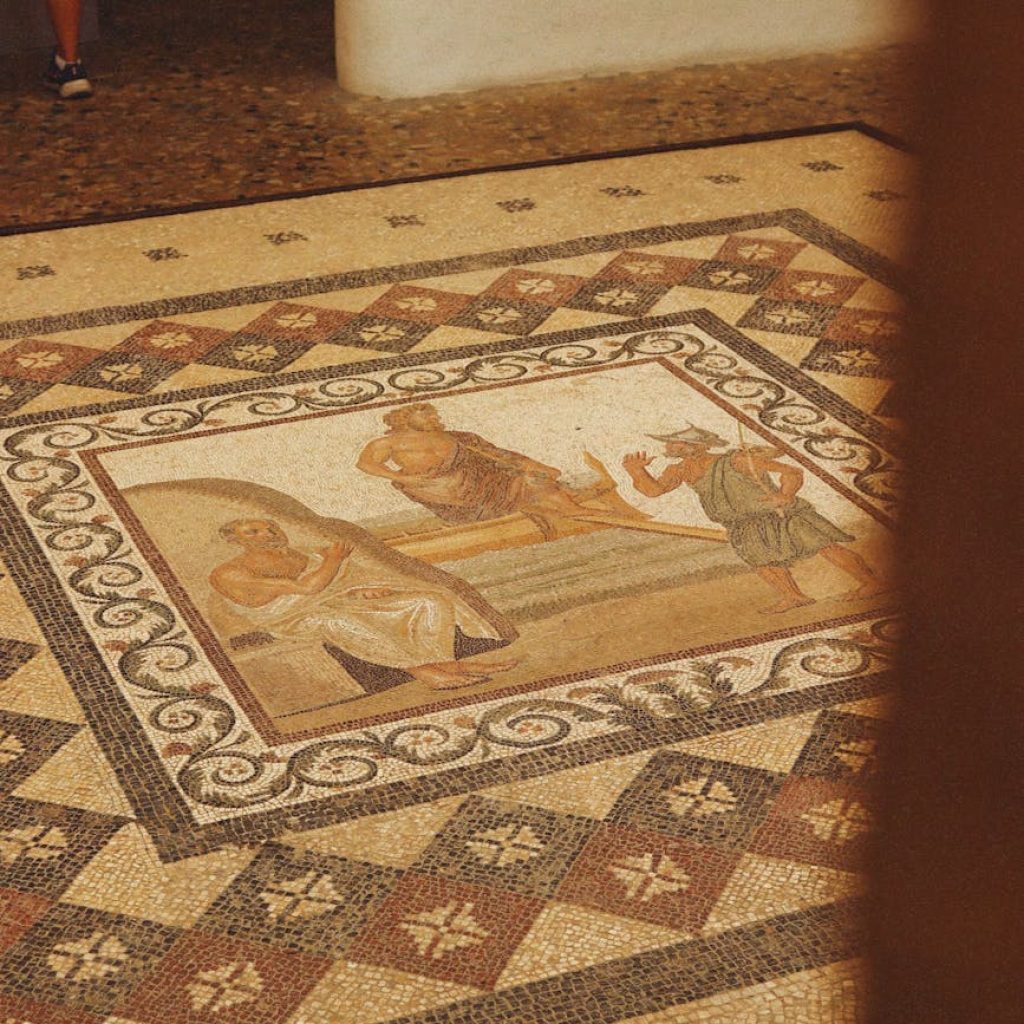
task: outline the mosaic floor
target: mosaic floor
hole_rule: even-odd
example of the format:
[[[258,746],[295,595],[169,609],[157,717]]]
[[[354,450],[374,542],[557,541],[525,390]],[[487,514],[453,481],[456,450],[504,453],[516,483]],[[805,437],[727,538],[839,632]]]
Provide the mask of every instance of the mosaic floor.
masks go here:
[[[493,1022],[858,1021],[865,1007],[859,912],[873,779],[898,620],[886,572],[899,469],[891,354],[902,333],[901,230],[914,180],[910,158],[867,132],[846,130],[404,185],[0,238],[0,275],[13,282],[0,340],[4,576],[0,579],[0,1019],[41,1022],[268,1022]]]

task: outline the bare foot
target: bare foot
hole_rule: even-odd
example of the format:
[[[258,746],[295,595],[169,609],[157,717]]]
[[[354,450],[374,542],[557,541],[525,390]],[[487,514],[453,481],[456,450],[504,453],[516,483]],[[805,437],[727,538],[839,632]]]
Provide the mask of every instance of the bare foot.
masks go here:
[[[441,690],[452,689],[479,684],[488,681],[493,674],[510,670],[519,664],[518,659],[488,659],[478,658],[474,660],[443,662],[420,666],[408,670],[416,679],[433,689]]]
[[[457,663],[459,671],[474,674],[493,674],[510,671],[519,664],[519,659],[490,659],[478,657]]]
[[[427,685],[432,689],[441,691],[455,689],[477,685],[489,681],[490,676],[474,676],[450,677],[445,681],[441,681],[432,683],[428,682]]]
[[[446,690],[460,688],[477,684],[485,680],[486,676],[482,677],[446,669],[439,666],[419,666],[408,670],[415,679],[433,690]]]
[[[887,593],[892,589],[890,585],[887,581],[880,579],[873,579],[865,582],[858,587],[842,595],[841,600],[849,602],[863,600]]]
[[[814,604],[816,600],[810,597],[804,596],[800,598],[794,597],[788,598],[784,598],[774,606],[760,610],[765,614],[781,614],[792,609]]]

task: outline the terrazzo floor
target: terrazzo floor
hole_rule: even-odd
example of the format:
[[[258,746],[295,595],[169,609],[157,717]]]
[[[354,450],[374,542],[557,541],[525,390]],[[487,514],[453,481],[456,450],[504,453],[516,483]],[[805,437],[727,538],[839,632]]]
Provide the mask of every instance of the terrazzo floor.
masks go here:
[[[83,49],[97,90],[92,101],[58,102],[38,84],[45,53],[22,54],[0,66],[0,152],[9,155],[0,167],[0,227],[127,213],[149,208],[213,202],[500,165],[857,120],[906,136],[911,133],[907,103],[914,77],[914,52],[903,46],[759,63],[698,67],[395,101],[343,94],[334,83],[330,4],[317,0],[255,0],[244,5],[215,3],[198,5],[177,1],[156,5],[114,4],[101,41]]]

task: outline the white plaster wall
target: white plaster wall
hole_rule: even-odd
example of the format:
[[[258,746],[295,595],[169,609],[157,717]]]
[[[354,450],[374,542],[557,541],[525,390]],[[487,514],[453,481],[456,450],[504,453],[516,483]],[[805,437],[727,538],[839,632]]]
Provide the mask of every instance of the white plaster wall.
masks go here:
[[[339,83],[350,91],[389,97],[427,95],[489,86],[748,59],[763,59],[899,41],[914,35],[913,0],[336,0],[336,52]]]

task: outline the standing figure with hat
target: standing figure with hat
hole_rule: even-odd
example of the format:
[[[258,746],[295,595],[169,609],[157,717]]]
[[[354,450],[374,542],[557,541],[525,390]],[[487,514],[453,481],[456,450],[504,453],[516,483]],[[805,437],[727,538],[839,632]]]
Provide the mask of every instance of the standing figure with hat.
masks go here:
[[[855,539],[816,511],[810,503],[797,495],[805,480],[801,468],[779,461],[780,450],[766,446],[729,447],[727,442],[714,433],[692,425],[668,435],[647,435],[665,444],[665,455],[673,461],[657,478],[647,470],[655,458],[642,451],[624,456],[623,465],[638,492],[652,499],[687,485],[696,492],[706,516],[726,529],[730,543],[741,559],[753,568],[776,592],[780,600],[766,611],[781,613],[815,601],[801,590],[791,572],[791,565],[819,554],[855,580],[857,585],[846,597],[852,600],[865,599],[885,590],[884,584],[860,555],[844,545]]]

